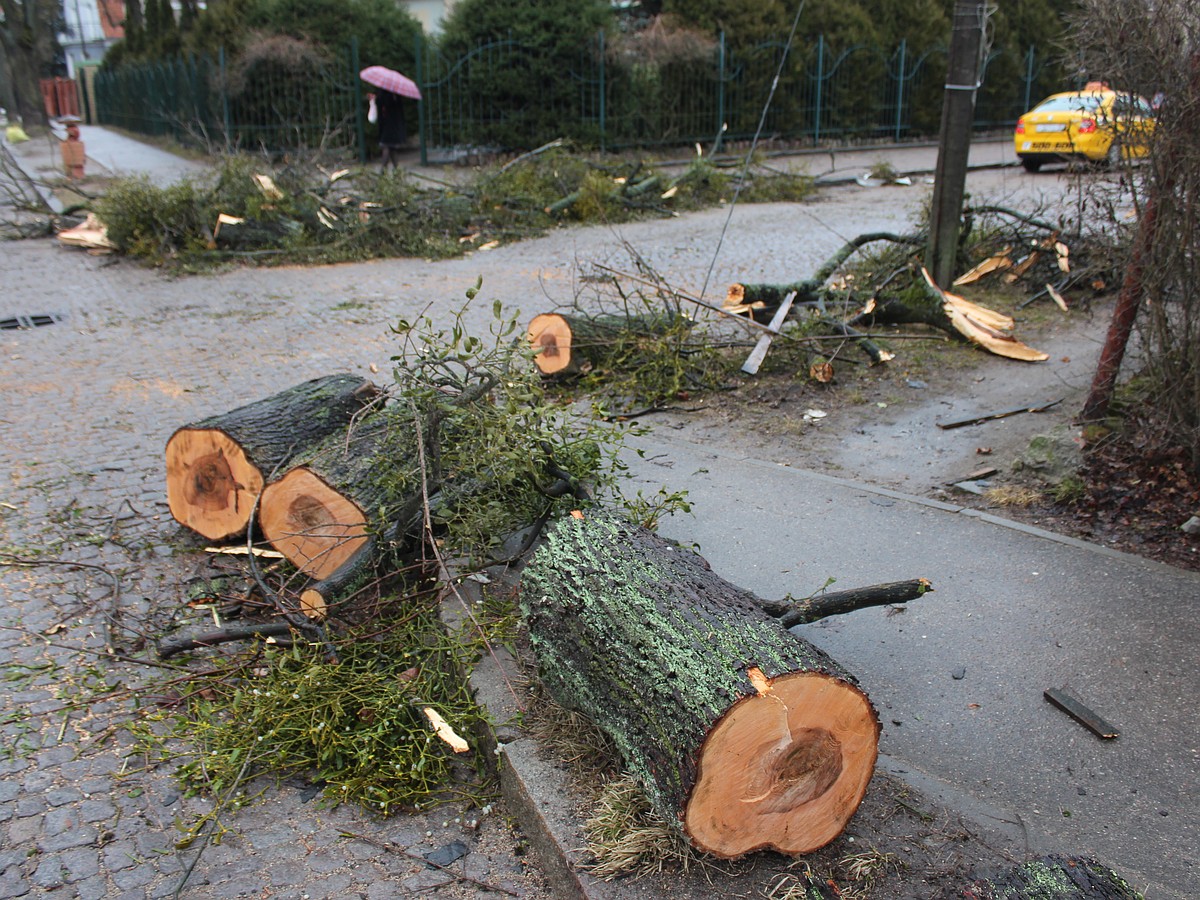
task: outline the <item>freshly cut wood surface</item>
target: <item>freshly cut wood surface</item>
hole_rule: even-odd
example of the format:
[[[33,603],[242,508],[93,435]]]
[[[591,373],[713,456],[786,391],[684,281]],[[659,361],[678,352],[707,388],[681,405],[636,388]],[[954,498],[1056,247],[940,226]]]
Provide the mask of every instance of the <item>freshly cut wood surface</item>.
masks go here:
[[[167,442],[165,453],[168,506],[175,520],[212,541],[226,540],[244,533],[256,500],[268,476],[302,448],[347,425],[378,393],[378,388],[362,377],[345,374],[312,379],[266,398],[178,429]]]
[[[704,559],[637,526],[606,515],[590,512],[555,524],[522,576],[521,601],[542,679],[558,701],[585,714],[612,738],[627,770],[641,782],[653,806],[699,849],[729,859],[765,847],[796,855],[824,846],[841,832],[863,798],[876,761],[879,723],[871,704],[848,673],[822,651],[788,631],[764,610],[764,601],[714,574]]]
[[[531,320],[527,330],[528,341],[537,353],[535,363],[542,374],[548,376],[566,376],[582,374],[603,361],[608,349],[623,337],[642,335],[662,335],[681,325],[690,326],[692,321],[672,313],[652,313],[624,315],[605,314],[597,315],[542,313]]]
[[[264,537],[302,572],[316,579],[324,579],[336,572],[367,540],[367,517],[362,508],[346,494],[332,486],[309,467],[297,467],[264,489],[260,512],[260,523]]]
[[[224,540],[244,533],[256,499],[263,489],[264,479],[262,469],[249,459],[240,444],[226,432],[215,427],[187,427],[176,431],[169,441],[166,450],[167,490],[168,505],[173,517],[181,524],[211,540]]]
[[[703,746],[697,780],[686,812],[685,828],[695,844],[720,857],[734,857],[767,845],[785,853],[805,853],[823,846],[840,834],[861,801],[874,768],[878,734],[873,711],[865,695],[831,675],[804,672],[784,674],[770,682],[762,693],[739,700],[713,728]]]
[[[574,370],[578,368],[578,362],[572,368],[572,330],[566,318],[559,314],[545,313],[534,316],[528,327],[528,339],[538,354],[535,360],[539,370],[546,375],[552,375]]]
[[[363,550],[359,562],[368,563],[370,536],[388,532],[400,514],[396,507],[396,492],[404,482],[409,485],[410,500],[419,499],[419,481],[416,476],[411,424],[391,409],[384,409],[315,444],[296,457],[287,473],[264,488],[259,506],[259,519],[263,536],[303,573],[321,582],[333,576],[346,562]]]

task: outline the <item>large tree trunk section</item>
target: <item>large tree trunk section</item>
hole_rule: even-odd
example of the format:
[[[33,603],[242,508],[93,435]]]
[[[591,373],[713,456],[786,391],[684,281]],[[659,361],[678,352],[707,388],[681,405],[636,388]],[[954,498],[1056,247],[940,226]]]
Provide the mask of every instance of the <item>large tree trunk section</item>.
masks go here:
[[[396,431],[396,422],[384,412],[331,436],[298,457],[287,473],[263,489],[258,518],[264,538],[302,572],[317,580],[327,579],[369,542],[369,530],[378,531],[387,525],[385,490],[378,475],[392,472],[396,478],[405,464],[388,445]]]
[[[167,499],[172,516],[185,526],[214,541],[230,539],[244,533],[255,502],[267,478],[297,450],[345,427],[379,391],[371,382],[354,375],[332,375],[308,381],[277,394],[214,417],[178,429],[166,443]]]
[[[646,789],[653,805],[701,850],[728,859],[765,847],[796,855],[820,848],[840,834],[860,803],[873,772],[880,728],[874,708],[847,672],[820,650],[786,630],[762,608],[764,601],[714,575],[702,558],[643,529],[607,516],[590,514],[586,519],[565,518],[550,533],[523,575],[522,604],[544,682],[559,701],[586,714],[613,739],[629,769]]]
[[[544,313],[533,317],[528,327],[528,339],[537,353],[535,363],[542,375],[567,377],[584,373],[603,358],[605,350],[623,335],[638,334],[662,335],[679,323],[680,318],[671,314],[630,316],[608,315],[590,316]]]

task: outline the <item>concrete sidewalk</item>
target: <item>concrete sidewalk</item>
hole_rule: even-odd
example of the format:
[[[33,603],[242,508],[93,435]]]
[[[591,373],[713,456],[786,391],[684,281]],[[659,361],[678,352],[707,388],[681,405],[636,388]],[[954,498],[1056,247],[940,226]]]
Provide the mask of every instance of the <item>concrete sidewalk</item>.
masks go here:
[[[117,177],[142,175],[161,187],[188,177],[203,175],[210,167],[207,162],[188,159],[151,144],[102,126],[80,125],[80,139],[84,143],[86,156],[85,175],[91,176]],[[60,146],[66,135],[65,127],[54,121],[47,133],[33,137],[29,141],[7,145],[15,158],[30,176],[42,181],[64,177]]]
[[[646,456],[629,462],[647,489],[687,490],[695,514],[668,519],[659,530],[686,545],[696,544],[721,576],[764,597],[806,596],[836,578],[839,589],[925,576],[936,590],[897,615],[870,609],[803,627],[804,634],[855,673],[881,713],[883,753],[991,804],[1012,810],[1048,850],[1097,855],[1154,899],[1200,897],[1200,809],[1195,800],[1200,761],[1199,671],[1190,662],[1200,641],[1200,576],[973,511],[756,460],[727,446],[698,446],[657,430],[641,442]],[[1065,688],[1121,730],[1116,740],[1099,739],[1042,698],[1047,688]]]

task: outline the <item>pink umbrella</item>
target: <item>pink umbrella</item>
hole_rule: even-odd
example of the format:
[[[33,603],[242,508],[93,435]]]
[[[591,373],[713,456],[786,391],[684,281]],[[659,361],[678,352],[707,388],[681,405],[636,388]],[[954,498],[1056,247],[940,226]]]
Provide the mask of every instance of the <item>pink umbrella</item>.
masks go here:
[[[400,73],[385,67],[376,65],[365,68],[360,73],[360,78],[369,84],[392,93],[417,100],[421,100],[421,92],[414,81]]]

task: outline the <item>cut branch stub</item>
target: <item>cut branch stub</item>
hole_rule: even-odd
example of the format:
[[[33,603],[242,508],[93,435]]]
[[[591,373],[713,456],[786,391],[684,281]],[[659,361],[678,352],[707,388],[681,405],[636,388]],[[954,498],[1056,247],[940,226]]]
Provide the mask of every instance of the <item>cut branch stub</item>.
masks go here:
[[[165,453],[167,498],[170,511],[175,520],[212,541],[234,538],[245,531],[256,500],[268,476],[299,449],[345,427],[379,392],[371,382],[354,375],[333,375],[307,381],[279,393],[220,415],[178,429],[167,442]]]
[[[644,529],[604,515],[558,522],[527,568],[522,580],[522,606],[545,685],[560,702],[585,714],[613,739],[628,770],[642,783],[653,806],[700,850],[728,859],[765,847],[796,855],[820,848],[840,834],[863,798],[876,761],[879,723],[872,705],[847,672],[822,651],[788,631],[764,611],[762,600],[716,576],[701,557],[671,544]]]

